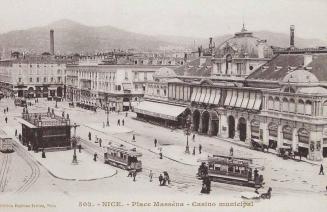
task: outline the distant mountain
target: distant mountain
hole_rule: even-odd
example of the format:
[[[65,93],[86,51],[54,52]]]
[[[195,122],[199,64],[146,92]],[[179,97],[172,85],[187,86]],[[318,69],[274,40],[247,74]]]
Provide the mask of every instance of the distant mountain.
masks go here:
[[[49,33],[50,29],[54,29],[55,41],[55,53],[92,53],[102,51],[109,51],[115,49],[130,49],[132,48],[140,50],[157,50],[163,47],[178,47],[195,48],[200,45],[207,49],[209,40],[208,39],[188,37],[178,36],[161,35],[151,36],[127,31],[110,26],[88,26],[69,20],[64,19],[52,23],[46,26],[32,28],[24,30],[18,30],[0,34],[0,52],[6,51],[25,51],[38,53],[49,52]],[[289,35],[287,34],[264,31],[253,32],[256,37],[267,40],[269,45],[284,47],[289,46]],[[306,39],[295,37],[295,45],[298,47],[306,47],[327,46],[327,43],[317,39]],[[227,35],[215,36],[213,39],[217,46],[234,35]]]
[[[30,51],[38,53],[49,51],[49,34],[50,29],[54,29],[55,45],[55,52],[58,53],[90,52],[109,51],[109,50],[122,48],[126,49],[131,48],[147,50],[152,49],[157,49],[161,46],[166,46],[171,44],[167,42],[162,41],[155,37],[126,31],[110,26],[104,26],[96,27],[83,25],[79,23],[68,20],[60,20],[46,26],[8,32],[9,33],[0,34],[0,48],[4,48],[7,50]]]

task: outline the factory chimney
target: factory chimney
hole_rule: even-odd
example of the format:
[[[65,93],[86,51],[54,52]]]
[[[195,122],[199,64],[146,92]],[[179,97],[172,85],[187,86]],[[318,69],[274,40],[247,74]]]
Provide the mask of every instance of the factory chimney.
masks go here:
[[[50,54],[53,55],[54,55],[54,31],[52,28],[50,31]]]
[[[290,27],[290,47],[293,48],[294,48],[294,35],[295,27],[296,26],[292,25]]]

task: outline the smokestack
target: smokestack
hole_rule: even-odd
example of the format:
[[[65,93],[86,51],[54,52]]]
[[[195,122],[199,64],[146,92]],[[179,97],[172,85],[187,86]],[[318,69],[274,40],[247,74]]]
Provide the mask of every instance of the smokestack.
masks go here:
[[[54,55],[54,31],[52,28],[50,31],[50,54],[53,55]]]
[[[294,47],[294,33],[295,27],[296,26],[292,25],[290,27],[290,47]]]

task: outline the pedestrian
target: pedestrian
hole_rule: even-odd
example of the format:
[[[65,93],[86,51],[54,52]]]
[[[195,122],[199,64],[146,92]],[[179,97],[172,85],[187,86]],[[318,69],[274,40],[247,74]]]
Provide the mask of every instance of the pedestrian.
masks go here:
[[[192,154],[195,155],[195,146],[194,146]]]
[[[6,113],[6,109],[4,109],[4,115]]]
[[[203,145],[199,144],[199,154],[201,154],[202,150],[202,146]]]
[[[256,183],[258,176],[258,172],[257,168],[255,168],[254,173],[254,180]]]
[[[90,131],[88,135],[89,141],[91,141],[91,133]]]
[[[7,106],[6,111],[9,112],[9,108]]]
[[[230,155],[232,158],[233,154],[233,147],[231,147],[230,150]]]
[[[160,174],[159,179],[160,186],[162,186],[163,178],[162,174]]]
[[[193,141],[195,141],[195,135],[194,133],[192,137]]]
[[[102,139],[100,137],[99,142],[99,146],[102,147]]]
[[[95,137],[95,143],[98,143],[98,138],[96,134]]]
[[[81,145],[81,144],[78,145],[79,153],[81,153],[82,146]]]
[[[127,111],[125,117],[129,116],[128,115],[128,112]]]
[[[150,182],[152,182],[153,174],[152,170],[150,170],[149,177]]]
[[[136,177],[137,173],[136,170],[133,170],[133,181],[135,182],[136,181]]]
[[[155,148],[157,145],[157,139],[155,137],[154,142]]]
[[[319,175],[324,175],[324,169],[322,164],[321,163]]]
[[[17,137],[17,128],[15,131],[15,137]]]
[[[132,141],[135,142],[136,142],[135,139],[135,134],[133,134]]]
[[[117,126],[120,126],[120,119],[118,119],[117,124]]]
[[[94,158],[93,159],[96,163],[97,159],[97,153],[94,153]]]
[[[133,173],[133,169],[130,169],[128,173],[127,177],[132,177]]]
[[[124,126],[124,119],[122,119],[122,126]]]
[[[9,118],[5,117],[5,121],[7,124],[8,119]]]

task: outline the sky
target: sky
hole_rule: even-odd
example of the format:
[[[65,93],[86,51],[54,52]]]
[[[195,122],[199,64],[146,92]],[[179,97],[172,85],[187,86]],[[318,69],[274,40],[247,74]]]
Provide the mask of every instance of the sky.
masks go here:
[[[159,34],[206,38],[212,36],[226,34],[230,34],[240,30],[244,21],[247,29],[252,31],[265,30],[288,33],[290,24],[295,25],[297,36],[305,38],[318,38],[327,41],[327,0],[0,0],[0,34],[8,31],[46,25],[52,22],[62,19],[69,19],[86,25],[95,26],[109,25],[130,31],[144,34],[155,35]]]

